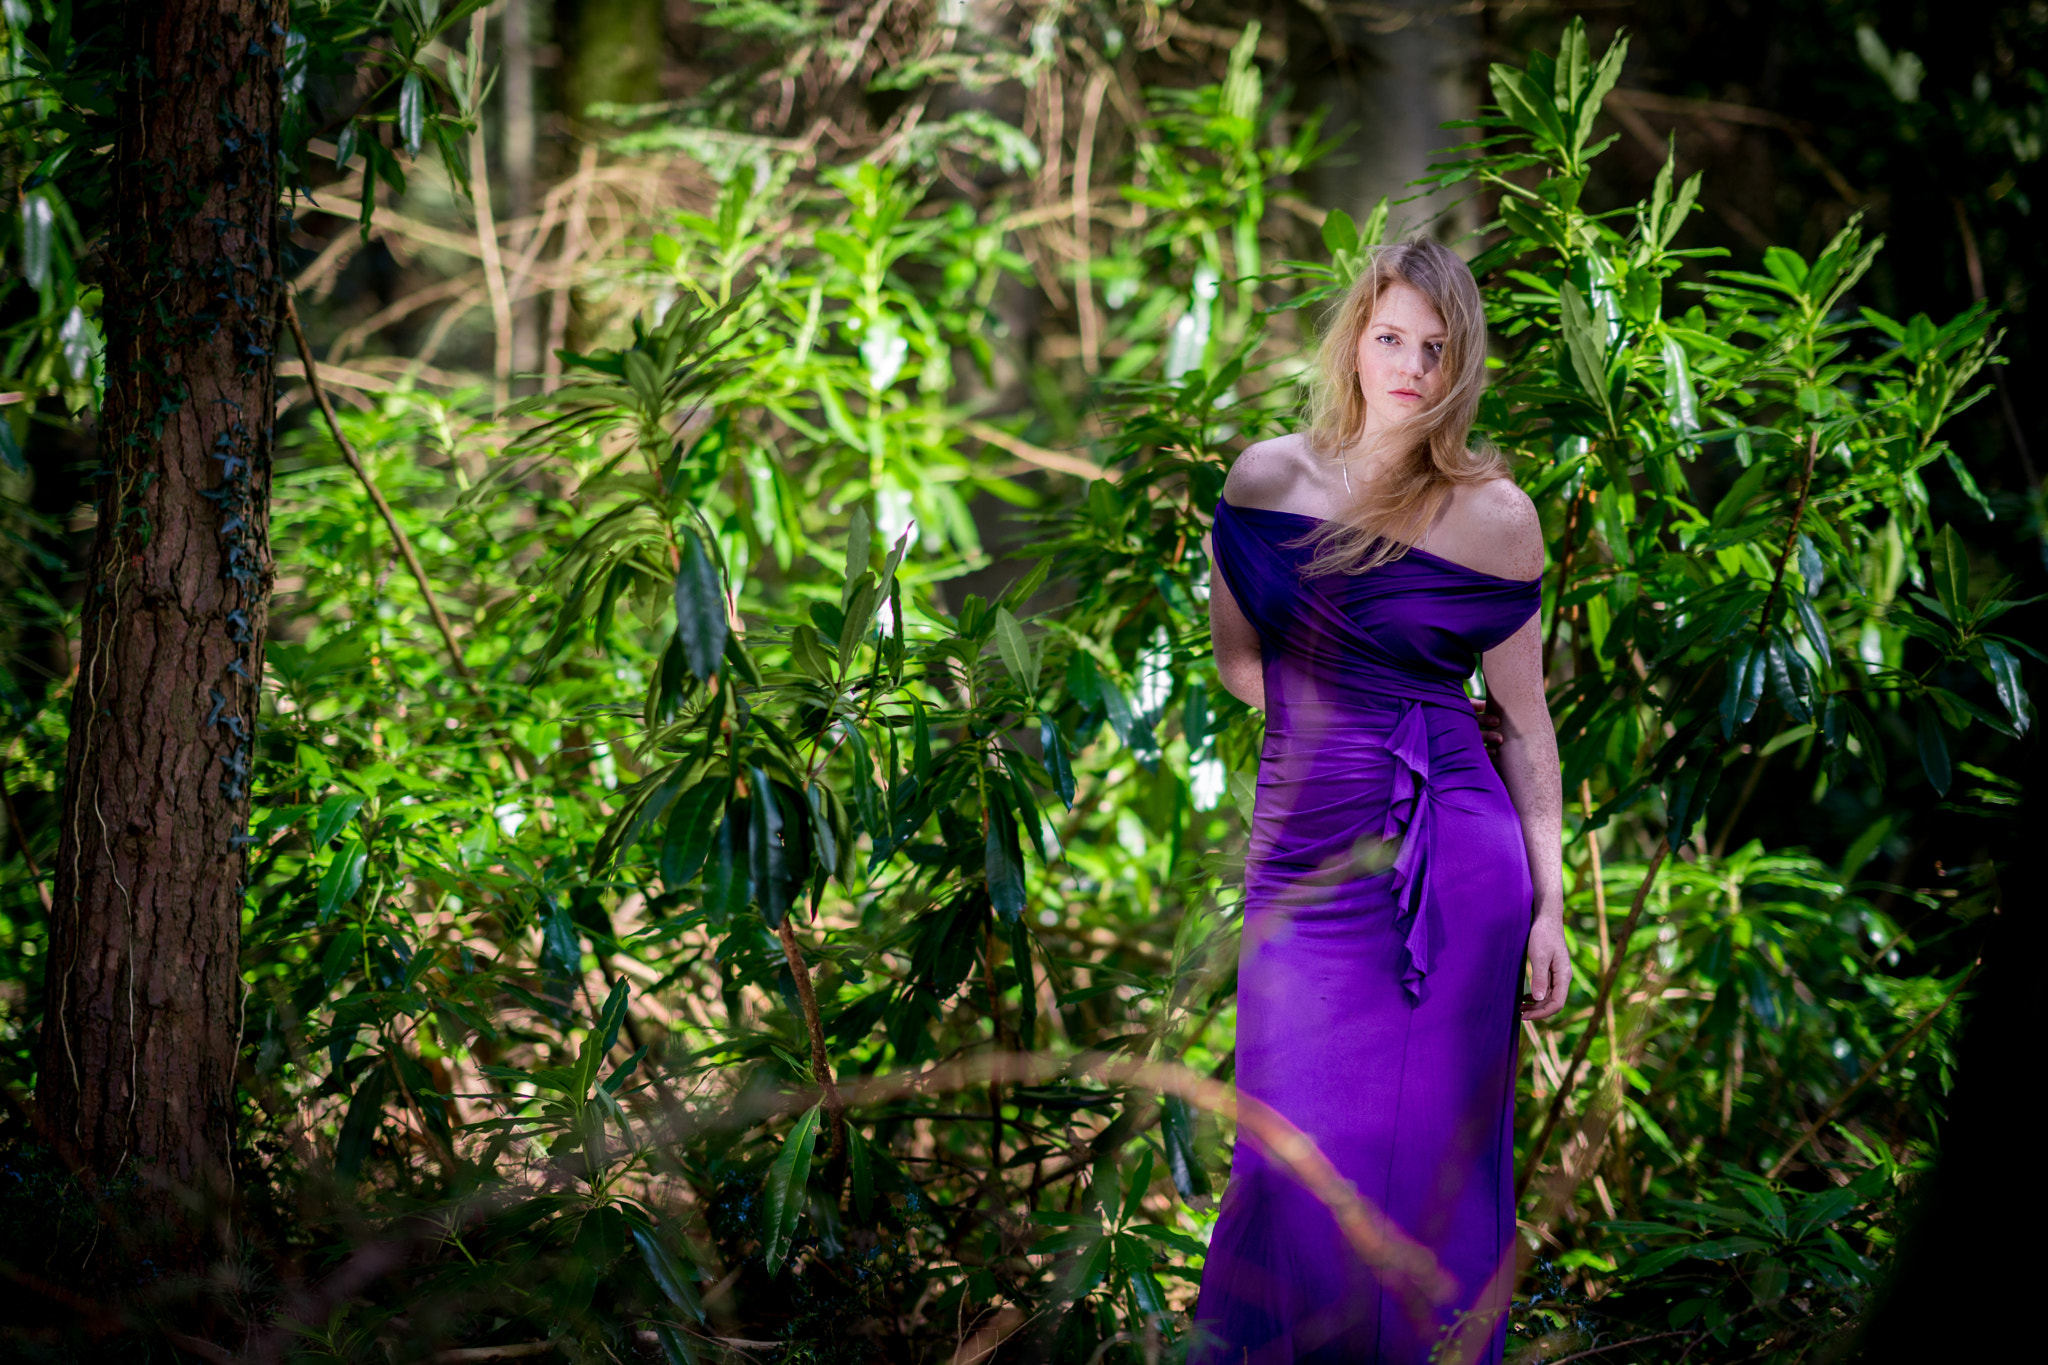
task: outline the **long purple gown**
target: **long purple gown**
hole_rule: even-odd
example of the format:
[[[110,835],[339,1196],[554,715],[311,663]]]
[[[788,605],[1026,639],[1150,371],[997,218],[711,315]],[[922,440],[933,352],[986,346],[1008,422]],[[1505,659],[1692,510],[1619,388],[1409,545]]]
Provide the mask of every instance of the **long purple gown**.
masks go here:
[[[1520,820],[1485,749],[1463,687],[1478,654],[1506,640],[1538,609],[1541,584],[1494,577],[1417,549],[1363,574],[1303,578],[1311,516],[1219,504],[1211,537],[1217,570],[1262,641],[1267,728],[1250,843],[1238,1000],[1236,1083],[1300,1127],[1354,1187],[1435,1254],[1459,1287],[1454,1301],[1432,1311],[1379,1282],[1347,1243],[1327,1208],[1247,1138],[1239,1140],[1203,1274],[1190,1362],[1423,1365],[1443,1331],[1462,1315],[1484,1344],[1474,1360],[1499,1362],[1504,1344],[1505,1280],[1496,1275],[1513,1239],[1512,1128],[1520,972],[1531,920],[1532,886]]]

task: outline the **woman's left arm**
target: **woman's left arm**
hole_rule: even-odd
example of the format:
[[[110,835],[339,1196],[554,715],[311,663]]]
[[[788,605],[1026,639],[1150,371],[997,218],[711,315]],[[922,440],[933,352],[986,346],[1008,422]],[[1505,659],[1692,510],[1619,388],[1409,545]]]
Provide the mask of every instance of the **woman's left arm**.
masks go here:
[[[1572,970],[1563,930],[1563,885],[1561,856],[1562,796],[1558,750],[1542,682],[1540,625],[1534,616],[1515,635],[1483,656],[1488,693],[1501,712],[1503,737],[1497,757],[1503,780],[1520,820],[1528,852],[1533,888],[1532,922],[1527,954],[1531,990],[1522,1005],[1522,1018],[1536,1021],[1558,1013],[1566,1001]]]
[[[1495,758],[1523,829],[1533,884],[1532,922],[1527,951],[1530,990],[1522,1003],[1522,1018],[1533,1020],[1555,1016],[1565,1005],[1572,971],[1563,929],[1562,790],[1557,742],[1545,695],[1539,615],[1534,615],[1510,638],[1486,653],[1482,662],[1489,696],[1502,717],[1502,740]],[[1467,549],[1487,572],[1527,581],[1541,575],[1545,566],[1541,521],[1528,496],[1504,479],[1474,490],[1463,529],[1482,538]]]

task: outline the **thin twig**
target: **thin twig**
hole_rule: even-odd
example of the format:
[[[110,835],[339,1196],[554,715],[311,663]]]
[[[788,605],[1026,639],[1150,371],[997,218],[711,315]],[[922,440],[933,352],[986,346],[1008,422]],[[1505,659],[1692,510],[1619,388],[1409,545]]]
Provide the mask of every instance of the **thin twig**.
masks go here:
[[[1973,964],[1940,1005],[1928,1014],[1910,1031],[1874,1062],[1814,1120],[1810,1123],[1797,1141],[1782,1154],[1767,1172],[1766,1178],[1775,1179],[1794,1158],[1841,1110],[1849,1100],[1880,1073],[1898,1053],[1921,1037],[1942,1016],[1981,967],[1981,959]]]
[[[1609,930],[1607,898],[1604,883],[1602,854],[1597,831],[1588,829],[1585,834],[1588,847],[1589,870],[1595,906],[1601,969],[1604,976],[1610,969],[1613,959]],[[1606,1002],[1605,1026],[1609,1044],[1610,1065],[1618,1054],[1618,1034],[1613,1000],[1610,995]],[[1584,817],[1590,823],[1594,808],[1589,780],[1582,779],[1580,793]]]
[[[959,424],[965,433],[988,444],[994,445],[1026,461],[1044,468],[1086,479],[1104,478],[1104,470],[1082,457],[1045,449],[984,422],[969,420]]]
[[[1773,621],[1777,600],[1781,590],[1789,561],[1797,542],[1804,513],[1810,497],[1820,434],[1817,427],[1811,437],[1803,468],[1800,490],[1775,568],[1772,583],[1759,619],[1759,639],[1767,641]]]
[[[548,333],[542,361],[544,391],[551,391],[559,385],[563,373],[559,352],[566,346],[569,316],[573,308],[572,266],[582,252],[588,225],[588,203],[596,165],[597,153],[594,145],[586,143],[581,151],[561,249],[557,259],[557,285],[550,297],[548,315]]]
[[[2003,367],[1991,367],[2005,421],[2030,489],[2038,491],[2040,480],[2031,459],[2030,449],[2005,382]],[[1986,302],[1988,298],[1985,276],[1976,236],[1970,222],[1965,204],[1960,197],[1951,197],[1964,252],[1966,269],[1976,301]]]
[[[488,153],[481,119],[469,137],[473,203],[478,244],[493,316],[494,328],[494,402],[501,409],[509,400],[513,342],[511,309],[493,214],[488,173]],[[472,51],[483,53],[488,10],[480,8],[472,16],[471,31]],[[481,100],[482,71],[480,59],[471,74],[471,104],[474,108]]]
[[[332,405],[319,380],[311,346],[307,340],[290,293],[286,295],[284,316],[301,356],[309,388],[346,463],[357,476],[389,530],[418,587],[446,647],[452,666],[474,693],[477,689],[474,677],[465,662],[449,620],[441,608],[430,581],[410,541],[369,472],[342,431]]]
[[[1538,1136],[1531,1146],[1525,1167],[1517,1182],[1516,1202],[1521,1200],[1542,1160],[1596,1031],[1596,1022],[1605,1009],[1656,877],[1670,851],[1669,839],[1659,841],[1658,848],[1637,890],[1630,913],[1616,941],[1616,950],[1603,978],[1592,1016],[1575,1047]]]
[[[823,1103],[830,1125],[826,1155],[828,1161],[836,1155],[843,1141],[845,1105],[835,1083],[821,1017],[811,976],[795,937],[792,913],[785,912],[778,927],[778,934],[797,990],[809,1037],[814,1078],[822,1090]]]
[[[1090,209],[1089,194],[1094,146],[1102,106],[1111,75],[1107,69],[1097,69],[1084,90],[1082,117],[1078,137],[1072,195],[1074,230],[1079,259],[1076,277],[1080,346],[1084,372],[1093,375],[1099,367],[1099,324],[1090,277]]]

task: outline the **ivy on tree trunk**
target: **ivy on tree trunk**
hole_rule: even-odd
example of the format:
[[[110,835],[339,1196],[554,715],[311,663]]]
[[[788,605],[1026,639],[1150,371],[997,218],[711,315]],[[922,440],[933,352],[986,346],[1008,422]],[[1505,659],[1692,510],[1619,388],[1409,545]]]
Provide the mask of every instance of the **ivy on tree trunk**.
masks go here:
[[[157,0],[127,7],[103,312],[107,341],[96,533],[84,605],[48,956],[38,1098],[47,1137],[97,1182],[137,1180],[137,1200],[174,1263],[202,1254],[193,1213],[226,1190],[241,998],[238,964],[254,734],[272,564],[268,544],[274,355],[280,307],[278,133],[288,8],[283,0]]]

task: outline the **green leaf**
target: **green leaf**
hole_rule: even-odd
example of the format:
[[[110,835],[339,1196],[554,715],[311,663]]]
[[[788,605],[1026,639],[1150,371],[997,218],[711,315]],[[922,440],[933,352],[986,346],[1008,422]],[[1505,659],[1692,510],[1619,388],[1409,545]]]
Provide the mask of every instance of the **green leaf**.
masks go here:
[[[1966,547],[1952,524],[1945,527],[1934,540],[1930,555],[1933,584],[1938,598],[1951,621],[1962,627],[1967,621],[1970,571]]]
[[[401,84],[398,106],[398,129],[408,156],[419,157],[423,144],[426,100],[423,80],[418,72],[406,74]]]
[[[1923,703],[1919,709],[1917,729],[1917,747],[1925,773],[1938,795],[1946,796],[1952,781],[1951,760],[1937,710],[1932,703]]]
[[[821,683],[830,684],[835,680],[835,665],[832,657],[825,652],[818,629],[808,624],[799,624],[792,629],[790,640],[790,662],[799,670]]]
[[[4,413],[0,413],[0,463],[15,474],[28,474],[29,469],[17,440],[11,421]]]
[[[838,640],[840,668],[851,671],[855,652],[872,627],[880,600],[879,588],[872,575],[864,570],[855,586],[847,605],[846,615]]]
[[[321,803],[316,817],[313,844],[314,849],[325,849],[329,844],[355,816],[366,802],[366,798],[358,795],[338,795],[330,797]]]
[[[1026,906],[1023,863],[1016,818],[1003,796],[1000,785],[991,781],[986,809],[985,871],[991,903],[1007,923],[1017,924]]]
[[[1944,452],[1944,459],[1962,490],[1979,508],[1987,520],[1996,520],[1995,510],[1969,470],[1957,453],[1952,449]]]
[[[1111,1267],[1113,1249],[1111,1239],[1083,1230],[1078,1233],[1079,1237],[1095,1239],[1092,1249],[1085,1255],[1078,1258],[1069,1270],[1061,1287],[1061,1297],[1070,1300],[1079,1300],[1101,1283]]]
[[[1795,614],[1798,615],[1807,636],[1824,666],[1832,666],[1833,658],[1831,643],[1824,623],[1810,597],[1804,594],[1792,594],[1791,599]]]
[[[576,1083],[575,1094],[579,1097],[587,1097],[605,1057],[615,1044],[625,1018],[630,998],[630,986],[623,974],[614,984],[599,1014],[594,1027],[586,1037],[575,1073]]]
[[[1609,411],[1609,403],[1605,349],[1587,304],[1575,285],[1567,281],[1560,291],[1562,330],[1574,374],[1582,390],[1605,412]]]
[[[581,971],[581,937],[569,906],[551,895],[544,895],[541,920],[542,938],[542,965],[544,970],[558,977],[575,977]]]
[[[682,644],[686,665],[699,680],[711,679],[726,648],[729,632],[726,600],[720,578],[696,533],[685,529],[681,549],[681,565],[675,581],[676,638]]]
[[[351,837],[336,854],[320,881],[316,896],[317,922],[324,923],[354,896],[362,885],[367,865],[368,851],[359,838]]]
[[[1029,926],[1021,916],[1009,926],[1012,971],[1019,989],[1019,1014],[1017,1030],[1026,1051],[1035,1049],[1037,1033],[1037,993],[1032,961],[1033,938]]]
[[[1766,679],[1767,663],[1765,652],[1755,644],[1746,644],[1738,649],[1727,665],[1727,676],[1720,708],[1724,738],[1732,738],[1735,732],[1753,717],[1759,705]]]
[[[995,635],[998,651],[1007,669],[1023,688],[1027,696],[1035,698],[1039,686],[1040,661],[1016,619],[1007,608],[998,605],[995,616]]]
[[[1858,834],[1843,858],[1840,871],[1844,882],[1853,879],[1871,859],[1892,831],[1894,822],[1891,816],[1881,816]]]
[[[1492,93],[1505,115],[1531,135],[1539,150],[1563,150],[1566,143],[1566,133],[1551,93],[1541,90],[1523,71],[1497,62],[1490,67],[1489,76]]]
[[[1098,669],[1093,669],[1098,680],[1099,693],[1107,721],[1120,742],[1131,751],[1133,756],[1147,772],[1156,770],[1159,753],[1157,741],[1150,725],[1143,717],[1134,714],[1125,696],[1116,682]]]
[[[653,1325],[653,1330],[664,1351],[670,1365],[699,1365],[702,1359],[688,1334],[667,1323],[657,1321]]]
[[[849,1124],[845,1133],[848,1150],[848,1173],[855,1215],[864,1224],[871,1222],[874,1212],[875,1189],[871,1157],[868,1140]]]
[[[712,922],[721,927],[745,908],[753,894],[750,870],[750,801],[735,800],[726,805],[723,816],[717,823],[706,858],[703,905]]]
[[[2015,729],[2024,735],[2030,724],[2030,700],[2023,684],[2019,659],[2011,650],[1997,640],[1985,639],[1977,644],[1990,674],[1999,699],[2013,719]]]
[[[1169,1171],[1176,1189],[1184,1199],[1202,1197],[1210,1193],[1211,1185],[1195,1151],[1193,1117],[1187,1102],[1179,1096],[1167,1095],[1162,1098],[1161,1128]]]
[[[793,906],[795,885],[802,873],[792,866],[791,851],[785,841],[786,825],[784,810],[773,785],[758,765],[748,768],[750,790],[749,869],[758,905],[768,926],[775,929]]]
[[[1696,751],[1685,768],[1672,775],[1667,788],[1667,811],[1669,822],[1666,839],[1674,854],[1690,839],[1692,829],[1703,816],[1722,771],[1720,763],[1705,761]]]
[[[797,1120],[769,1171],[764,1194],[764,1261],[771,1277],[779,1273],[789,1253],[806,1195],[809,1171],[822,1113],[821,1107],[813,1107]]]
[[[1040,712],[1040,739],[1044,765],[1053,780],[1055,789],[1067,809],[1071,811],[1076,791],[1076,782],[1067,745],[1060,728],[1049,714]]]
[[[381,1122],[383,1098],[388,1084],[389,1072],[382,1058],[377,1058],[363,1074],[349,1105],[335,1148],[335,1174],[344,1185],[353,1183]]]
[[[1661,352],[1666,376],[1665,395],[1671,426],[1681,437],[1696,437],[1700,429],[1695,395],[1684,346],[1675,338],[1666,333],[1661,342]]]
[[[674,1305],[701,1322],[706,1320],[706,1314],[689,1269],[676,1257],[651,1229],[635,1226],[632,1231],[633,1238],[656,1285]]]
[[[1358,244],[1358,230],[1352,216],[1339,208],[1330,212],[1326,217],[1321,228],[1321,238],[1327,250],[1333,254],[1354,251]]]
[[[1766,650],[1769,680],[1780,703],[1796,722],[1805,723],[1813,719],[1809,699],[1810,675],[1805,662],[1782,636],[1774,634],[1770,639]]]
[[[857,583],[867,571],[873,555],[873,524],[865,503],[856,504],[852,514],[846,544],[841,604],[844,609],[851,600]]]
[[[730,783],[722,772],[706,779],[677,798],[671,806],[660,850],[658,863],[663,882],[671,892],[679,890],[695,878],[706,858],[723,809],[723,802]]]

